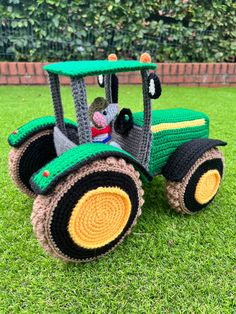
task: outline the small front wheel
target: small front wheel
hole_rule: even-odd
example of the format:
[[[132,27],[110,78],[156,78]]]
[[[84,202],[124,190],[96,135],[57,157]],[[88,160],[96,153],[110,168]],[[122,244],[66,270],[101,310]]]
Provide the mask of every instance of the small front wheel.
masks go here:
[[[32,215],[32,223],[35,234],[44,249],[50,254],[65,261],[80,262],[93,260],[107,253],[120,244],[136,222],[137,218],[141,213],[141,207],[143,203],[143,192],[139,175],[132,165],[128,164],[122,159],[118,159],[110,157],[105,160],[99,160],[87,165],[72,173],[59,183],[53,191],[48,195],[43,196],[39,195],[35,200]]]
[[[212,202],[218,191],[220,186],[223,174],[224,165],[224,161],[223,154],[218,149],[214,148],[204,153],[195,163],[190,169],[184,178],[180,182],[168,181],[166,183],[166,192],[168,201],[171,207],[176,211],[180,213],[193,214],[198,212],[204,208]]]

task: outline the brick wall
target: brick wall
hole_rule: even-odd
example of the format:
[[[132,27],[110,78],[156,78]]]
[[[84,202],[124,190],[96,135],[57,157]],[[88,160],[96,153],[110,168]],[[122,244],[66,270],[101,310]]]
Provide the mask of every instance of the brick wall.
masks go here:
[[[236,63],[159,63],[157,72],[163,84],[170,85],[193,86],[209,86],[213,87],[228,86],[236,86]],[[47,73],[41,68],[48,63],[34,62],[0,62],[0,85],[43,85],[47,84]],[[136,84],[142,82],[138,72],[133,72],[131,73],[125,73],[119,74],[120,79],[120,83],[127,84]],[[90,85],[92,84],[96,84],[96,77],[86,77],[86,83]],[[61,77],[61,84],[69,84],[69,79]]]

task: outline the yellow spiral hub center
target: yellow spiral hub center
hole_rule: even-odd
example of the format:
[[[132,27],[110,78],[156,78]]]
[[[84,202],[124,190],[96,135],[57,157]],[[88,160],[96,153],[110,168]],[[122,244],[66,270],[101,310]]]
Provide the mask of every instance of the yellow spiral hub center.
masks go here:
[[[218,190],[220,184],[221,178],[220,174],[219,174],[218,170],[214,169],[215,170],[210,170],[206,172],[206,173],[202,175],[197,184],[195,192],[195,199],[198,203],[202,205],[207,203],[214,197]]]
[[[111,242],[120,235],[127,223],[131,212],[131,202],[127,193],[118,187],[100,187],[84,194],[82,198],[78,201],[73,210],[69,220],[68,229],[70,235],[73,241],[80,247],[91,249],[99,248]]]

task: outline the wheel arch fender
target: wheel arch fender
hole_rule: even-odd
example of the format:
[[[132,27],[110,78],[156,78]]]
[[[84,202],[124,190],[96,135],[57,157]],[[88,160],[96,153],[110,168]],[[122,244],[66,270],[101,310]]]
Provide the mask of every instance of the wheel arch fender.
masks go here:
[[[56,120],[54,116],[46,116],[32,120],[25,124],[20,127],[9,135],[8,140],[9,145],[13,147],[19,147],[31,137],[41,131],[48,129],[53,129],[56,123]],[[76,123],[66,118],[64,120],[66,125],[71,127],[76,128]]]
[[[201,139],[195,139],[183,144],[176,149],[171,155],[162,169],[162,173],[164,177],[168,180],[172,181],[179,182],[183,179],[190,169],[198,159],[203,154],[210,149],[219,146],[224,146],[228,144],[223,141],[215,139],[203,138]]]
[[[72,172],[81,168],[85,165],[97,160],[110,157],[118,157],[122,158],[133,165],[135,169],[139,172],[142,180],[146,182],[151,180],[152,178],[148,172],[140,163],[140,162],[131,155],[125,151],[119,148],[110,145],[99,143],[87,143],[75,147],[67,151],[50,162],[34,174],[32,176],[30,180],[31,186],[33,190],[36,194],[41,194],[43,195],[49,193],[62,178],[66,176]]]

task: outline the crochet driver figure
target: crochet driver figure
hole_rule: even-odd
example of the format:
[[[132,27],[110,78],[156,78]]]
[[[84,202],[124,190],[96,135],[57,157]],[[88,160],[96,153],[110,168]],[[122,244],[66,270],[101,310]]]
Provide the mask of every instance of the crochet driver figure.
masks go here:
[[[89,115],[91,123],[92,139],[93,143],[107,143],[111,145],[116,147],[120,147],[119,144],[112,140],[111,131],[112,133],[111,124],[112,122],[115,118],[119,111],[119,109],[118,104],[114,103],[108,104],[108,102],[102,97],[96,97],[92,103],[89,107]]]

